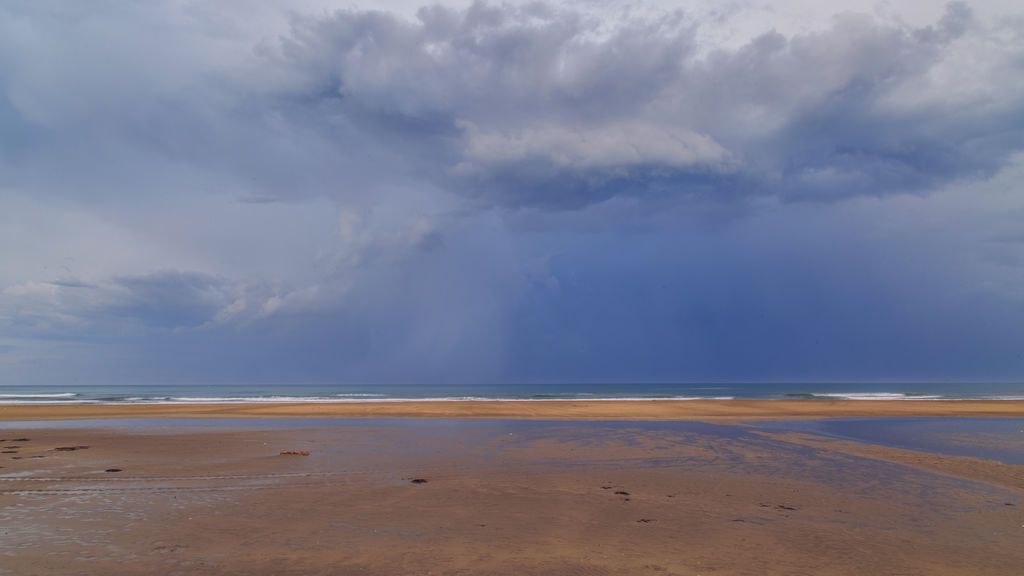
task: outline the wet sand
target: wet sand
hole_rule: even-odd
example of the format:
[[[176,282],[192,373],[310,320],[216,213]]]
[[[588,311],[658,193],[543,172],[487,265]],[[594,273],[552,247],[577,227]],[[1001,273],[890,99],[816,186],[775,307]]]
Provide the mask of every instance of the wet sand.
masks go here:
[[[246,429],[194,424],[68,428],[8,428],[0,431],[5,453],[0,463],[0,574],[320,574],[369,575],[418,574],[863,575],[1007,575],[1024,573],[1024,467],[732,425],[697,422],[573,422],[438,420],[354,421],[308,427],[299,420],[280,430],[243,420]],[[288,450],[309,452],[309,456],[280,455]]]
[[[360,418],[388,417],[435,418],[610,419],[633,420],[721,420],[791,418],[817,418],[871,416],[933,416],[1024,417],[1024,401],[996,400],[917,401],[815,400],[656,400],[652,401],[413,401],[391,402],[179,404],[138,404],[72,405],[68,404],[0,405],[0,420],[21,420],[172,417],[176,418],[333,417]]]

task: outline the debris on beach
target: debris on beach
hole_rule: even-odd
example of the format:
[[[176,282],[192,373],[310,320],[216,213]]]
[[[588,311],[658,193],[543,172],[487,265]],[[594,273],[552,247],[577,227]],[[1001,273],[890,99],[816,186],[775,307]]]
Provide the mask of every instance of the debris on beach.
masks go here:
[[[68,446],[64,447],[57,447],[52,450],[56,451],[74,451],[84,449],[88,449],[90,446]]]
[[[623,491],[617,491],[613,493],[616,495],[629,496],[630,494],[629,492]]]
[[[104,471],[107,473],[113,473],[120,472],[123,470],[119,468],[109,468]]]
[[[280,452],[280,455],[291,455],[310,456],[310,452],[307,450],[285,450]]]
[[[410,481],[411,483],[416,484],[424,484],[428,482],[428,480],[421,478],[415,478]]]

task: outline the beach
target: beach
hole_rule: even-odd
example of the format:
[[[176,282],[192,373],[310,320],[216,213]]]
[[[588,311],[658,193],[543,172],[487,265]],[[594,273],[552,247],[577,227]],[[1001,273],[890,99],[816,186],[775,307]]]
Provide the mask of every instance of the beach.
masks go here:
[[[428,418],[599,419],[626,420],[717,420],[908,416],[1024,417],[1024,400],[738,400],[559,400],[397,401],[280,402],[108,404],[0,404],[0,420],[86,419],[91,418],[255,418],[261,417]]]
[[[1011,575],[1024,569],[1024,465],[971,455],[971,446],[985,444],[1012,458],[1020,450],[1021,404],[1016,402],[690,402],[456,402],[269,405],[12,406],[0,407],[0,574],[474,574],[723,575],[800,574]],[[814,433],[811,418],[865,414],[870,422],[947,423],[942,441],[968,447],[962,455],[901,448]],[[954,424],[970,421],[977,430],[967,434]],[[913,439],[923,434],[920,426],[901,435]]]
[[[1024,1],[885,1],[275,0],[7,1],[0,14],[0,576],[1024,576]]]

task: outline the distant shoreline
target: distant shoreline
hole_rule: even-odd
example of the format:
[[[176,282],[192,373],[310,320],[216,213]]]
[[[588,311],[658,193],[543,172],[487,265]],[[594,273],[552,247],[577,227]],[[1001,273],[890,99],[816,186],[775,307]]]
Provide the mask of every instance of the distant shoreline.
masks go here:
[[[721,400],[626,400],[466,400],[426,401],[422,400],[339,402],[264,402],[125,404],[0,404],[0,421],[95,419],[116,418],[437,418],[589,420],[733,420],[903,416],[988,417],[1024,418],[1024,400],[749,400],[743,399]]]

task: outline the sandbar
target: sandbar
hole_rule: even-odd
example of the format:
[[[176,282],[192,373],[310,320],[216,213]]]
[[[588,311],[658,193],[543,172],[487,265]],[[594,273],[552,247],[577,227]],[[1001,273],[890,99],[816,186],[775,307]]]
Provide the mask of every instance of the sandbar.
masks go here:
[[[983,417],[1024,417],[1024,400],[707,400],[507,401],[467,401],[333,402],[274,403],[100,404],[42,404],[0,405],[0,420],[45,420],[111,418],[299,418],[308,417],[373,418],[436,418],[565,419],[600,420],[723,420],[905,416]]]

